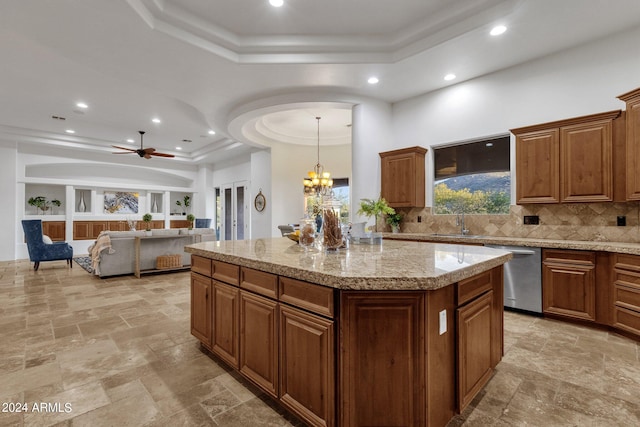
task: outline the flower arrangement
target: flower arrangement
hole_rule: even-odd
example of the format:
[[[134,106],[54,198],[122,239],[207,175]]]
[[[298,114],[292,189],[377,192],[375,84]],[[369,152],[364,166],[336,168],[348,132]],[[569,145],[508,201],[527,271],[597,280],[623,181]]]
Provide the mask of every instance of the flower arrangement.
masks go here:
[[[385,199],[381,197],[377,199],[361,199],[360,203],[360,207],[357,213],[360,215],[364,215],[370,218],[372,215],[375,219],[375,228],[377,232],[377,227],[378,217],[383,214],[386,215],[391,215],[396,213],[394,209],[388,205]]]

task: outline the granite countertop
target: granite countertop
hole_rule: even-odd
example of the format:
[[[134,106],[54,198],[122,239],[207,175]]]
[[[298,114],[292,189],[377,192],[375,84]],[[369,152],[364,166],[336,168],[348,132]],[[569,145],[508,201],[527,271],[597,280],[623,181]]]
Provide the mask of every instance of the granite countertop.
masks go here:
[[[185,251],[200,256],[339,289],[350,290],[431,290],[441,288],[503,264],[512,257],[511,253],[489,248],[456,244],[429,244],[414,242],[388,240],[379,245],[353,245],[347,250],[341,250],[335,253],[327,253],[314,248],[306,252],[302,247],[285,237],[248,240],[205,242],[185,246]]]
[[[640,255],[640,243],[632,243],[601,241],[558,240],[552,239],[525,238],[519,237],[499,237],[475,235],[470,235],[466,236],[453,234],[449,235],[445,234],[411,233],[382,233],[385,240],[423,241],[425,242],[462,243],[470,244],[474,243],[488,245],[502,245],[521,246],[562,249],[587,250]]]

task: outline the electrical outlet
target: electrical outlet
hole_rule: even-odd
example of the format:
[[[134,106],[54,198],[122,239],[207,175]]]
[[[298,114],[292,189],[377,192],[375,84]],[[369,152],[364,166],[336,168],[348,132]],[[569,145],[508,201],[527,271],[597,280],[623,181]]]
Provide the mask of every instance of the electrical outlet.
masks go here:
[[[535,215],[525,215],[523,220],[523,224],[528,225],[539,225],[539,216]]]
[[[417,222],[420,223],[422,222],[422,218],[419,214],[417,217]]]
[[[617,216],[617,226],[626,226],[626,216]]]
[[[439,334],[442,335],[447,332],[447,318],[446,309],[439,312]]]

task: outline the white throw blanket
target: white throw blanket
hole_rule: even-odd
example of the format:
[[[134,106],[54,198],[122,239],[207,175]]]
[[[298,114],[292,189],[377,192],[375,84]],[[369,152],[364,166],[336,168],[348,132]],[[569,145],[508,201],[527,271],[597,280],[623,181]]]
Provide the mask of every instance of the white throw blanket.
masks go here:
[[[108,254],[112,254],[116,252],[111,246],[110,236],[106,232],[101,232],[98,237],[95,243],[88,248],[89,253],[91,256],[92,263],[92,267],[94,274],[99,275],[100,273],[99,269],[100,259],[100,255],[103,250],[106,249]]]

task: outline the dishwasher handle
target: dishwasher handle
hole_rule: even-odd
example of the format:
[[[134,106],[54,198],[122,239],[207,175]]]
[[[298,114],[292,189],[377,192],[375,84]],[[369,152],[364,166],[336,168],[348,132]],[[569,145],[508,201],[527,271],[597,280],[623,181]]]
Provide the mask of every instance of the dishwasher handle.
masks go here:
[[[515,255],[534,255],[537,253],[536,252],[531,250],[515,249],[503,249]]]

